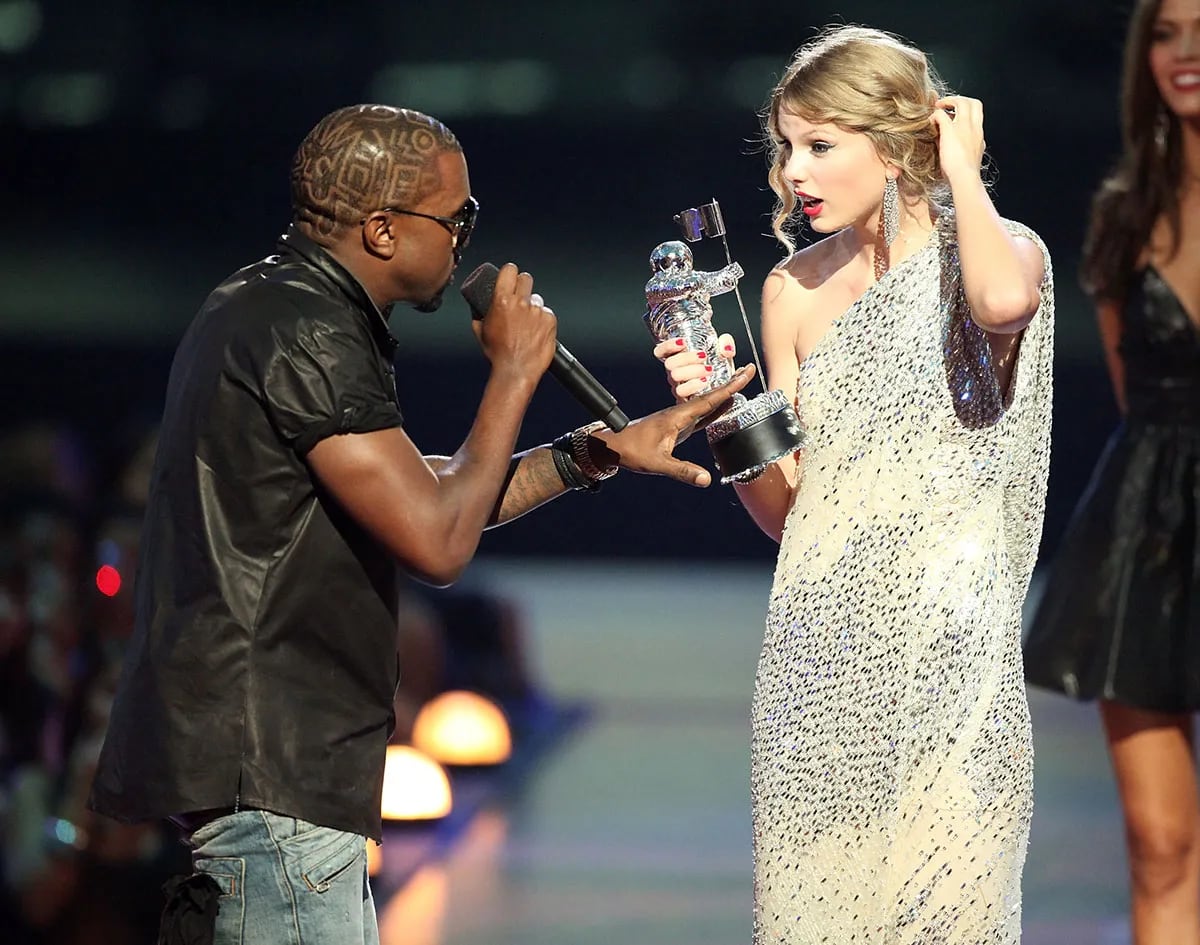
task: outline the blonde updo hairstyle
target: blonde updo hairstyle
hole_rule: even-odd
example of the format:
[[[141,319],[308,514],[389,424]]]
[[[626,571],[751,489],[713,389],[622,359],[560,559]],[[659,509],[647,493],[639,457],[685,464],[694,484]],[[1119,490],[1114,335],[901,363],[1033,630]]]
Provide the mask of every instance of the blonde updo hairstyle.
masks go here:
[[[828,28],[798,50],[771,95],[763,118],[770,166],[768,181],[778,198],[772,220],[772,231],[789,252],[794,251],[794,224],[788,225],[797,200],[783,172],[791,151],[778,126],[781,112],[791,113],[815,124],[830,123],[844,130],[867,135],[881,158],[899,168],[898,186],[903,200],[923,199],[937,206],[948,205],[949,188],[940,167],[937,130],[931,119],[936,101],[948,92],[922,52],[887,32],[859,26],[839,26]]]

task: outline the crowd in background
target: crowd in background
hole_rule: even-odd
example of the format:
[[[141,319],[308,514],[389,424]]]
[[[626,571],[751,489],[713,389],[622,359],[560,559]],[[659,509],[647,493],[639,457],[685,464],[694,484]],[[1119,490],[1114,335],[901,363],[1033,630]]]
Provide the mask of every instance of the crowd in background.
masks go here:
[[[54,943],[148,943],[155,940],[162,901],[159,888],[173,875],[189,871],[189,852],[166,821],[128,826],[88,811],[86,801],[126,645],[133,628],[133,596],[141,522],[153,464],[154,430],[115,436],[107,451],[119,454],[111,461],[69,428],[33,423],[0,435],[0,928],[6,945],[50,945]],[[396,741],[407,741],[419,706],[445,689],[468,688],[494,697],[514,721],[514,737],[551,710],[529,678],[519,614],[511,603],[482,590],[439,591],[411,583],[405,591],[398,633],[403,678],[396,699]]]

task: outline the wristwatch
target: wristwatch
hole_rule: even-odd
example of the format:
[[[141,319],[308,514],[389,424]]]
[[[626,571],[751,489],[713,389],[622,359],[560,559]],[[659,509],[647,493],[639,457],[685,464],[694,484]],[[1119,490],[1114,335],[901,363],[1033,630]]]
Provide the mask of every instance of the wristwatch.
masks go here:
[[[595,464],[588,445],[589,437],[595,432],[607,427],[602,421],[596,421],[572,432],[570,439],[572,457],[584,476],[597,483],[612,477],[617,473],[620,467],[615,463],[602,469]]]

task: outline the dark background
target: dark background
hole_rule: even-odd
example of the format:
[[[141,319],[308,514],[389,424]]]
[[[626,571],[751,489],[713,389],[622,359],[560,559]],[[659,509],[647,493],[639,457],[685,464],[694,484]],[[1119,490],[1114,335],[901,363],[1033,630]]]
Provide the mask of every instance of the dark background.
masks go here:
[[[1115,418],[1089,308],[1074,279],[1090,193],[1117,153],[1117,76],[1128,5],[1110,0],[973,0],[969,2],[650,2],[492,3],[111,2],[107,4],[0,0],[0,259],[0,363],[7,429],[46,419],[79,429],[93,453],[100,482],[122,462],[134,429],[156,419],[174,345],[209,289],[235,268],[269,253],[288,218],[287,172],[293,148],[322,114],[348,103],[375,101],[423,109],[447,121],[464,145],[482,218],[459,278],[483,260],[520,262],[558,313],[560,338],[615,394],[631,417],[666,404],[669,394],[640,319],[649,250],[676,235],[672,214],[716,197],[722,202],[734,256],[748,271],[741,290],[755,327],[760,281],[781,253],[767,233],[771,205],[756,113],[792,51],[825,22],[859,22],[896,31],[927,51],[954,90],[984,100],[997,206],[1040,232],[1054,255],[1058,301],[1055,440],[1045,548],[1051,549]],[[572,496],[483,540],[483,553],[764,559],[775,553],[722,486],[701,493],[670,483],[622,474],[598,496]],[[427,453],[452,452],[470,424],[486,372],[456,291],[436,316],[396,310],[399,388],[411,436]],[[589,419],[547,378],[525,424],[521,445],[535,445]],[[716,300],[716,321],[748,352],[735,301]],[[725,262],[717,244],[696,247],[698,266],[711,269]],[[698,437],[685,453],[706,462],[708,452]]]

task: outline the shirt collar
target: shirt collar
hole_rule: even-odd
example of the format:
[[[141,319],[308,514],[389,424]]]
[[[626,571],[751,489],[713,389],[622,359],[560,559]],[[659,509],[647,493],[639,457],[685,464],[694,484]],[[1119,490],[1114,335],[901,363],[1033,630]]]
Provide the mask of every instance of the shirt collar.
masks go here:
[[[364,313],[379,344],[390,358],[398,347],[398,341],[390,332],[386,314],[376,305],[360,282],[325,249],[301,232],[293,223],[279,239],[279,246],[296,254],[327,278],[357,308]]]

